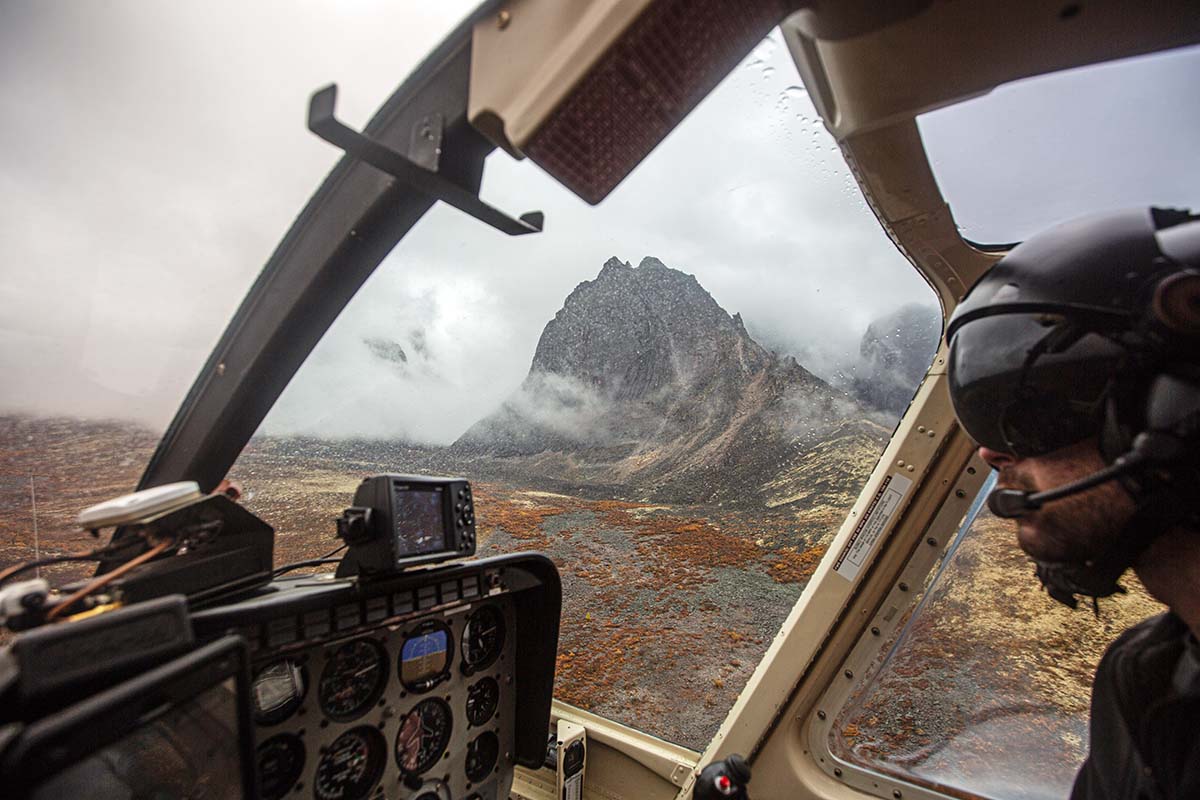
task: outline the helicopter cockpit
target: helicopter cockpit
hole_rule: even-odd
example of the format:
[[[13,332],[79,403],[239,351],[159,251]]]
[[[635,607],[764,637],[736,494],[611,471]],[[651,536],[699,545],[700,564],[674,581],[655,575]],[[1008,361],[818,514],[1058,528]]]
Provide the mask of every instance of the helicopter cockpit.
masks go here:
[[[0,335],[12,386],[0,399],[5,534],[0,609],[8,630],[0,663],[0,775],[5,796],[641,800],[709,798],[1046,798],[1064,795],[1086,749],[1087,689],[1098,655],[1126,624],[1159,608],[1137,585],[1094,623],[1041,597],[1003,524],[983,506],[995,479],[955,420],[947,388],[944,322],[970,287],[1017,241],[1085,210],[1155,204],[1197,208],[1196,110],[1186,102],[1200,70],[1200,17],[1189,2],[709,2],[705,0],[487,0],[450,29],[407,10],[317,9],[219,22],[186,7],[72,19],[15,5],[0,14],[30,85],[62,89],[59,114],[87,112],[96,79],[113,86],[106,114],[147,95],[167,126],[213,101],[201,135],[168,143],[127,130],[95,143],[129,155],[129,173],[105,169],[119,214],[77,187],[36,195],[63,171],[71,123],[50,135],[22,121],[6,173],[15,195],[10,255],[40,267],[11,277],[14,319]],[[225,174],[220,196],[158,195],[143,231],[119,216],[121,192],[144,196],[160,168],[173,186]],[[364,94],[396,77],[373,56],[400,35],[433,48],[365,123]],[[49,246],[37,213],[57,203],[97,227]],[[132,240],[184,242],[178,284]],[[204,65],[195,83],[150,69],[173,51]],[[311,42],[354,26],[369,28],[312,55]],[[255,53],[278,28],[279,65]],[[227,225],[197,208],[223,205],[242,218]],[[234,69],[271,80],[220,83]],[[1047,639],[1072,655],[1040,653]]]

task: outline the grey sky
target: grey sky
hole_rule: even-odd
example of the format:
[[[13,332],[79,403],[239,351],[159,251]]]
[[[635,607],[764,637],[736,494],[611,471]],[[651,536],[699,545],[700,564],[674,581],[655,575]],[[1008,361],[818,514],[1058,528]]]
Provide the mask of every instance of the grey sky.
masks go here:
[[[226,323],[271,250],[339,154],[303,129],[307,97],[312,90],[334,80],[343,86],[341,114],[360,126],[393,88],[470,8],[469,3],[314,2],[58,2],[7,0],[0,4],[0,264],[0,409],[129,417],[164,427]]]
[[[965,236],[981,243],[1009,243],[1021,240],[1051,224],[1091,212],[1153,204],[1200,209],[1200,102],[1196,102],[1200,80],[1200,47],[1192,47],[1045,75],[1003,86],[986,95],[922,116],[919,125],[935,174]]]
[[[163,427],[261,265],[338,154],[303,129],[305,102],[312,89],[337,80],[344,118],[358,126],[468,8],[449,4],[342,3],[334,6],[253,3],[253,13],[240,4],[29,4],[0,7],[0,147],[0,362],[7,377],[0,394],[0,409],[127,417]],[[575,284],[593,278],[609,255],[636,263],[647,254],[694,275],[730,313],[741,312],[752,335],[821,372],[851,356],[868,321],[908,301],[933,302],[931,293],[881,233],[814,112],[777,37],[761,47],[598,209],[576,199],[532,166],[497,153],[489,161],[484,197],[515,214],[538,207],[547,213],[547,233],[509,239],[446,207],[437,207],[384,263],[320,345],[265,425],[265,431],[384,436],[446,442],[501,401],[524,377],[540,332]],[[384,366],[362,342],[366,337],[398,340],[411,356],[403,371]],[[375,384],[370,392],[346,393],[343,379],[366,368]],[[422,332],[425,355],[412,353],[413,330]]]

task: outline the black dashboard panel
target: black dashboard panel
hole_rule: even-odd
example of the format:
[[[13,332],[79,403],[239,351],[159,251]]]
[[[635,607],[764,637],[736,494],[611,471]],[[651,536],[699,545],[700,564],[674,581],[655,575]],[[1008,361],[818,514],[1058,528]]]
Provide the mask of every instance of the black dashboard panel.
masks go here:
[[[192,615],[196,634],[204,640],[234,631],[250,642],[257,759],[263,798],[310,797],[320,800],[392,798],[504,800],[512,783],[512,765],[541,766],[549,722],[561,595],[557,572],[549,560],[538,554],[520,554],[420,570],[364,583],[325,575],[279,580],[246,600]]]

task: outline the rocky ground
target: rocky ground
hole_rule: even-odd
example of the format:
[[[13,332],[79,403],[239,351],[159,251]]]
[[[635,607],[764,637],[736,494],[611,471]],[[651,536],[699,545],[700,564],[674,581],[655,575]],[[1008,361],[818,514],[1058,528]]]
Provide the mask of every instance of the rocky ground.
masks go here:
[[[750,513],[744,509],[604,499],[518,485],[493,478],[474,482],[480,556],[536,550],[553,558],[563,578],[564,601],[555,692],[560,699],[689,747],[702,749],[716,730],[816,566],[837,526],[824,522],[798,527],[795,513],[784,509]],[[277,562],[317,556],[334,546],[333,519],[347,503],[362,473],[334,470],[261,443],[240,460],[235,474],[247,488],[246,505],[277,525]]]
[[[850,497],[792,496],[804,486],[798,475],[781,476],[774,507],[656,502],[641,496],[621,496],[618,488],[549,480],[534,484],[505,475],[503,463],[473,461],[467,474],[476,486],[480,555],[523,550],[542,550],[556,560],[565,582],[557,683],[559,698],[680,744],[702,749],[727,712],[825,551]],[[1155,612],[1156,606],[1135,586],[1128,597],[1102,603],[1100,617],[1059,607],[1040,592],[1027,562],[1012,543],[1010,524],[984,516],[958,549],[898,648],[839,722],[837,747],[843,755],[885,770],[1005,797],[1061,796],[1086,746],[1086,712],[1091,673],[1105,644],[1130,622]],[[132,489],[153,447],[154,436],[118,424],[0,418],[0,558],[6,564],[33,557],[31,483],[35,492],[42,555],[83,550],[95,543],[72,525],[79,508]],[[335,546],[334,521],[362,476],[390,470],[441,473],[454,470],[436,452],[392,445],[304,440],[255,440],[231,473],[246,488],[245,504],[276,527],[276,563],[319,556]],[[57,582],[84,576],[91,567],[65,564],[43,572]],[[865,447],[852,467],[864,476],[874,456]],[[999,765],[1016,763],[1021,775],[1005,773]]]

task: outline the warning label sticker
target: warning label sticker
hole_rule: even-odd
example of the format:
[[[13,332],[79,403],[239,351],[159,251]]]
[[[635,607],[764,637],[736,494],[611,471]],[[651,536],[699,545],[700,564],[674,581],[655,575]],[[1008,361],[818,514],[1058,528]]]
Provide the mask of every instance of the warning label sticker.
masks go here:
[[[884,480],[836,561],[833,570],[851,581],[858,576],[861,568],[873,551],[882,533],[892,519],[912,484],[911,478],[898,474],[889,474]]]

